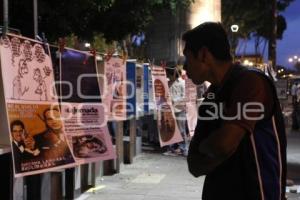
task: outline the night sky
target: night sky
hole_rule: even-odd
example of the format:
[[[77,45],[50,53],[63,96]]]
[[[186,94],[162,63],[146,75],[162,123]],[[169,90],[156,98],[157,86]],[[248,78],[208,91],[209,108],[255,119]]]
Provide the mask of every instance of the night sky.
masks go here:
[[[292,57],[296,55],[300,58],[300,0],[294,0],[290,5],[284,12],[279,14],[283,14],[285,18],[287,23],[287,28],[284,33],[283,35],[283,39],[281,40],[277,40],[277,65],[281,65],[287,68],[292,69],[292,64],[288,63],[288,58]],[[254,47],[254,41],[253,39],[247,42],[246,53],[251,54],[255,52]],[[241,46],[242,51],[237,51],[238,55],[239,54],[243,53],[243,47],[244,49],[243,43],[239,43]],[[265,52],[264,53],[264,57],[266,63],[267,61],[267,57],[268,53],[267,48]],[[260,48],[262,49],[262,44]]]
[[[287,23],[287,30],[284,32],[283,39],[278,41],[277,52],[277,61],[279,65],[282,65],[287,67],[291,67],[291,63],[289,65],[288,58],[293,56],[296,55],[300,58],[300,0],[295,0],[295,1],[291,3],[284,13],[281,13],[285,16]]]

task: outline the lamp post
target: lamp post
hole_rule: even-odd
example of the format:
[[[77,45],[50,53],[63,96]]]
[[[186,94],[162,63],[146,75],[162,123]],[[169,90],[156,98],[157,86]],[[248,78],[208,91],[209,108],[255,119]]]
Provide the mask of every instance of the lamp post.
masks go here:
[[[38,35],[38,4],[37,0],[33,0],[33,12],[34,28],[34,37],[35,39]]]
[[[3,3],[3,35],[5,35],[8,30],[8,22],[9,24],[8,19],[9,21],[8,16],[8,0],[4,0]]]

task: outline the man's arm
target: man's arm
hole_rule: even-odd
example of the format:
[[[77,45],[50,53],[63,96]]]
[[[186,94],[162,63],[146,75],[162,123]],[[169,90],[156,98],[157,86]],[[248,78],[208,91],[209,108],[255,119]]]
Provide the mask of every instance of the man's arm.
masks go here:
[[[207,138],[198,145],[195,143],[191,143],[190,151],[187,159],[188,161],[188,166],[190,173],[196,177],[207,174],[216,167],[223,162],[234,153],[244,136],[246,132],[246,130],[240,126],[236,124],[232,123],[224,123],[222,127],[214,132]]]

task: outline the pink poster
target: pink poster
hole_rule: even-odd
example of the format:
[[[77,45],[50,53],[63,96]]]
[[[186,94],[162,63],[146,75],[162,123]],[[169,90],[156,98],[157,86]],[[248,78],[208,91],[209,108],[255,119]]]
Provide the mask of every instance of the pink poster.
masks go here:
[[[105,111],[107,115],[109,120],[113,120],[116,121],[121,120],[125,120],[126,118],[126,64],[122,59],[114,57],[104,61],[104,67],[105,81],[103,89],[103,97],[104,95],[103,103],[105,106]]]
[[[151,71],[152,75],[152,83],[154,90],[154,96],[157,114],[157,120],[159,132],[160,146],[164,146],[176,143],[183,141],[183,140],[178,128],[172,104],[169,93],[169,91],[165,68],[157,66],[153,66]]]
[[[105,160],[114,159],[116,155],[113,149],[111,138],[107,126],[107,121],[104,115],[104,108],[101,104],[97,103],[62,103],[62,116],[64,121],[65,129],[66,134],[75,158],[77,164],[82,164],[101,160]]]
[[[52,171],[58,169],[74,166],[75,162],[74,158],[65,134],[63,120],[62,122],[60,109],[58,104],[54,81],[54,72],[49,51],[49,46],[38,41],[16,35],[8,34],[0,40],[0,55],[2,75],[6,108],[6,116],[8,120],[9,133],[13,158],[14,171],[15,177],[30,175]]]
[[[196,127],[197,121],[197,102],[197,88],[195,84],[193,83],[191,79],[187,78],[185,80],[185,84],[186,108],[187,122],[189,130],[189,135],[192,137],[194,135],[194,131]]]

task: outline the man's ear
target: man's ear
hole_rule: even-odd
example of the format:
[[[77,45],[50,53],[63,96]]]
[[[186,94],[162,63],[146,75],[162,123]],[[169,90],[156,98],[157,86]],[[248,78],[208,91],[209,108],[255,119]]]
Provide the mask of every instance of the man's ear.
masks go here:
[[[207,58],[208,49],[205,47],[201,47],[203,48],[199,49],[197,56],[197,57],[201,62],[205,62]]]

